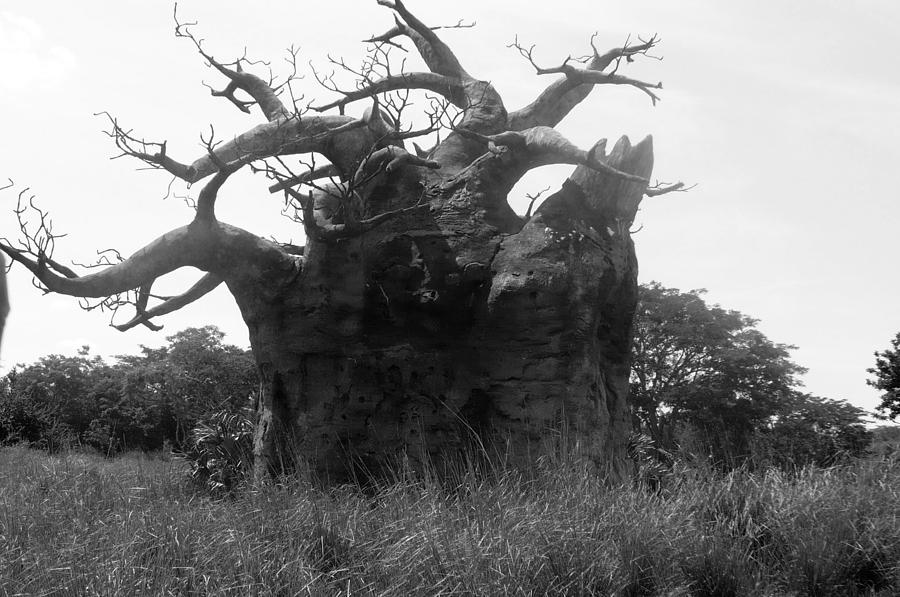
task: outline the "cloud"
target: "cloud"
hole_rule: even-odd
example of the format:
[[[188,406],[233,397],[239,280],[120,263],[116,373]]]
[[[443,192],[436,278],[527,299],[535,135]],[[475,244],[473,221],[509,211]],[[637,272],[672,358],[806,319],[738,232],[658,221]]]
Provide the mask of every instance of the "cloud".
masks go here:
[[[0,92],[4,95],[13,95],[28,89],[46,89],[55,87],[66,81],[75,70],[77,61],[74,54],[67,48],[54,44],[47,39],[41,26],[33,20],[4,10],[0,15],[0,64],[4,64],[4,74],[0,79]]]

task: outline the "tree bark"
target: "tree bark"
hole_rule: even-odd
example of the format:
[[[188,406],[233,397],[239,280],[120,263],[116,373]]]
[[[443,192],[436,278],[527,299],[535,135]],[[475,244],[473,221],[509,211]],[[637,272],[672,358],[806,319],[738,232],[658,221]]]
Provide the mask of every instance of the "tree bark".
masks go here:
[[[630,425],[627,402],[632,317],[637,297],[637,262],[628,230],[646,185],[581,167],[524,223],[494,197],[505,181],[482,175],[503,155],[495,155],[447,180],[432,172],[410,169],[391,175],[369,200],[373,214],[424,201],[430,206],[359,237],[333,242],[309,241],[301,275],[266,286],[280,290],[262,298],[258,283],[229,283],[246,321],[262,376],[255,450],[260,475],[300,456],[318,474],[340,479],[357,467],[372,471],[399,454],[420,467],[477,446],[517,464],[536,457],[549,437],[560,437],[604,468],[620,474]],[[649,138],[633,148],[623,137],[606,161],[610,166],[647,178],[652,170],[652,143]]]

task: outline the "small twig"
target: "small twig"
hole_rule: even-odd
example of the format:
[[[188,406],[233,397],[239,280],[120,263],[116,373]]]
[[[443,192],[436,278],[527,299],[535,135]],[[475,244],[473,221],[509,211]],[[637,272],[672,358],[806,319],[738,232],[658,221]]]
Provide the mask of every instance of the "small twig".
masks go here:
[[[535,203],[542,195],[550,189],[550,187],[546,187],[534,195],[526,194],[526,196],[530,201],[524,217],[526,220],[530,218],[532,214],[532,210]]]
[[[697,183],[687,186],[682,182],[672,184],[666,183],[657,183],[647,188],[644,193],[646,196],[651,197],[658,196],[674,192],[685,192],[689,191],[697,186]]]

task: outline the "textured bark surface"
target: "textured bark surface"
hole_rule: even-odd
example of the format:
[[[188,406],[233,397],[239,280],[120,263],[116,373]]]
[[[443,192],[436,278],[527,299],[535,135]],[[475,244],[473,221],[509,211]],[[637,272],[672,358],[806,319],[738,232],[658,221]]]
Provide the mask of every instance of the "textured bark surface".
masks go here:
[[[405,453],[412,461],[439,460],[474,442],[492,443],[514,461],[536,456],[543,440],[563,429],[599,464],[616,468],[622,461],[629,422],[627,400],[631,324],[637,292],[637,265],[628,229],[645,186],[580,167],[558,192],[547,199],[527,223],[501,209],[492,209],[492,183],[470,168],[447,180],[434,173],[413,170],[390,177],[376,193],[382,204],[371,203],[376,212],[415,202],[424,194],[432,209],[387,224],[365,236],[336,243],[309,242],[302,273],[281,283],[282,291],[261,302],[258,287],[232,287],[250,331],[263,379],[256,447],[259,458],[278,461],[281,442],[285,439],[321,473],[341,476],[351,461],[373,468],[382,457]],[[634,148],[623,138],[608,157],[611,165],[647,178],[652,168],[652,148],[649,138]]]

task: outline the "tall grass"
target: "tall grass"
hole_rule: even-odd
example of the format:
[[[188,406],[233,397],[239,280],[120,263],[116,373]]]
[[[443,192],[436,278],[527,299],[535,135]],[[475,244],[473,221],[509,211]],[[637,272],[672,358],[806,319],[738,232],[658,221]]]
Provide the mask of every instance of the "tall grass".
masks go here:
[[[501,472],[482,476],[463,474],[449,485],[399,474],[393,482],[363,491],[351,486],[325,490],[298,483],[245,492],[229,498],[211,499],[186,481],[186,472],[179,462],[131,455],[113,460],[75,454],[52,456],[20,448],[0,449],[0,595],[620,595],[625,596],[900,595],[900,464],[875,462],[794,474],[737,472],[724,476],[688,469],[677,471],[654,492],[640,486],[608,487],[576,464],[539,466],[529,477]]]

